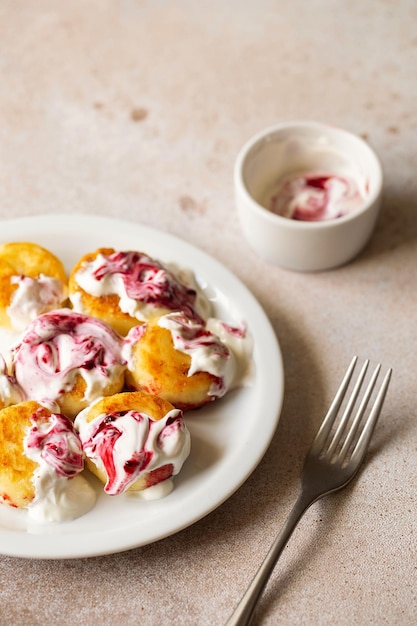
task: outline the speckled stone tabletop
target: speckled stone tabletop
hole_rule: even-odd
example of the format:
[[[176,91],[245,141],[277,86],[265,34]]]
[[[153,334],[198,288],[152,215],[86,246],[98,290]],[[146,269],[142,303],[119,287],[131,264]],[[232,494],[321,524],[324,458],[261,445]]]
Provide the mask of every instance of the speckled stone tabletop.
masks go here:
[[[244,485],[216,510],[193,525],[166,539],[124,553],[83,559],[41,560],[1,556],[0,624],[23,625],[125,624],[219,626],[224,623],[251,579],[296,498],[303,457],[345,367],[355,352],[394,368],[392,383],[364,470],[350,486],[314,505],[306,514],[283,553],[256,612],[254,625],[411,625],[417,622],[417,423],[416,383],[417,309],[417,4],[412,0],[331,1],[235,0],[224,1],[76,0],[67,3],[51,0],[3,0],[0,4],[0,222],[15,217],[74,212],[124,218],[175,234],[225,264],[252,292],[269,316],[280,343],[285,369],[285,395],[278,428],[266,455]],[[232,170],[237,151],[251,135],[276,121],[310,119],[342,126],[365,138],[380,155],[385,175],[383,207],[375,232],[367,248],[351,263],[334,271],[312,274],[292,273],[267,263],[252,252],[241,233],[234,208]]]

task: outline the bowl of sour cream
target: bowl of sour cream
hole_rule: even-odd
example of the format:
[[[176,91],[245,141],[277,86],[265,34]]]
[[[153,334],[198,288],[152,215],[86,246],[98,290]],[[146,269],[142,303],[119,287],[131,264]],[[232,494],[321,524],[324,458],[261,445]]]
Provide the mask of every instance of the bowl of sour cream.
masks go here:
[[[267,260],[285,268],[298,271],[319,271],[334,268],[350,261],[365,247],[374,229],[380,208],[383,177],[380,161],[370,146],[358,136],[343,129],[313,121],[294,121],[275,125],[257,134],[244,145],[237,156],[234,172],[235,197],[238,216],[243,232],[252,248]]]

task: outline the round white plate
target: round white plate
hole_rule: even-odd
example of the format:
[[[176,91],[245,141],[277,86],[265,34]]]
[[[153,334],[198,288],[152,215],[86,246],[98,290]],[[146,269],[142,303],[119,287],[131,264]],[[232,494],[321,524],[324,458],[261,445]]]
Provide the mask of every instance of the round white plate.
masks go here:
[[[154,230],[136,223],[95,216],[73,215],[50,215],[0,222],[0,242],[15,241],[32,241],[44,246],[59,256],[69,270],[82,255],[99,247],[107,246],[122,250],[137,249],[166,262],[174,262],[194,270],[197,279],[214,305],[215,315],[231,323],[246,322],[254,343],[253,359],[254,369],[251,385],[232,392],[222,399],[202,409],[186,414],[186,421],[191,433],[192,451],[181,472],[175,479],[175,488],[165,499],[146,501],[129,496],[107,496],[96,482],[98,500],[92,511],[74,521],[52,525],[40,525],[29,521],[26,512],[0,505],[0,553],[22,557],[51,559],[86,557],[119,552],[160,540],[192,524],[215,509],[237,490],[250,475],[264,455],[278,424],[283,397],[283,364],[278,342],[268,319],[260,305],[243,284],[219,262],[187,243],[166,233]]]

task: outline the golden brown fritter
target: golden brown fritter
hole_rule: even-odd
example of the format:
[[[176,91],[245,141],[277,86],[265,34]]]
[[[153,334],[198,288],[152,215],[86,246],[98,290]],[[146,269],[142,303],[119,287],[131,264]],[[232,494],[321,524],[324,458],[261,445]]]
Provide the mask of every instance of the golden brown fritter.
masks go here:
[[[121,310],[119,304],[119,296],[116,294],[111,294],[99,296],[95,296],[88,293],[78,284],[76,276],[85,264],[92,263],[100,254],[104,256],[109,256],[116,251],[112,248],[98,248],[96,251],[88,253],[82,256],[72,269],[69,276],[69,294],[70,298],[75,296],[79,299],[80,303],[79,307],[73,307],[90,316],[95,317],[107,323],[121,335],[126,335],[130,329],[138,324],[138,320]]]
[[[31,424],[30,417],[41,408],[37,402],[29,401],[3,408],[0,412],[0,501],[17,508],[25,507],[34,499],[35,491],[32,480],[37,464],[26,456],[24,452],[24,439]]]
[[[188,374],[191,363],[191,357],[187,354],[176,349],[173,342],[171,332],[167,329],[159,326],[157,320],[147,323],[137,340],[132,346],[132,357],[126,371],[126,382],[129,388],[141,390],[158,396],[172,403],[175,407],[185,410],[195,409],[214,400],[214,396],[209,394],[212,386],[217,384],[218,380],[214,375],[203,371],[197,372],[190,376]]]
[[[8,313],[8,309],[11,303],[14,292],[18,289],[18,285],[12,282],[14,278],[25,276],[34,279],[39,279],[41,275],[46,277],[60,280],[64,286],[65,291],[67,286],[67,276],[62,262],[52,253],[40,245],[30,242],[11,242],[0,244],[0,326],[7,328],[14,328]]]
[[[110,416],[125,412],[132,411],[145,414],[155,421],[159,421],[175,408],[172,404],[158,397],[138,391],[134,392],[124,392],[107,397],[95,403],[88,409],[86,409],[85,418],[86,422],[89,423],[99,416],[104,415]],[[168,465],[144,474],[138,478],[128,487],[128,491],[141,491],[147,487],[151,486],[152,482],[158,482],[170,477],[172,471],[172,467]],[[108,478],[106,473],[102,467],[98,467],[87,455],[85,458],[85,466],[105,485]]]

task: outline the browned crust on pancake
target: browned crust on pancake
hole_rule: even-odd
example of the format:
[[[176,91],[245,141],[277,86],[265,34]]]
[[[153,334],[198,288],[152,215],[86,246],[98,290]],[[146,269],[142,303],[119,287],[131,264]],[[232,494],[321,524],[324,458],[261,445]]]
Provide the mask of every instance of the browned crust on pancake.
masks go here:
[[[17,289],[17,285],[12,284],[12,277],[16,275],[13,266],[4,259],[0,259],[0,326],[7,328],[12,328],[12,324],[9,316],[7,312],[7,309],[10,305],[13,293]]]
[[[132,346],[133,362],[133,367],[129,366],[126,372],[126,382],[129,388],[138,389],[158,396],[172,403],[175,407],[185,410],[194,409],[212,401],[214,397],[209,394],[212,384],[216,382],[216,377],[207,372],[197,372],[188,377],[192,357],[175,349],[170,331],[158,325],[155,320],[146,324],[145,330],[136,343]]]
[[[63,265],[60,259],[47,249],[35,243],[29,242],[8,242],[10,243],[0,244],[0,260],[5,260],[12,266],[16,275],[25,275],[34,278],[38,278],[41,274],[61,280],[65,285],[67,282],[67,276]]]
[[[159,397],[140,391],[135,391],[131,392],[123,392],[106,397],[93,404],[89,409],[87,415],[87,423],[100,415],[105,414],[117,413],[124,411],[137,411],[146,414],[156,421],[160,420],[169,412],[175,408],[172,404]]]
[[[73,420],[79,412],[90,404],[90,401],[85,398],[86,382],[79,373],[75,379],[74,387],[56,398],[52,398],[59,406],[63,414]],[[119,392],[123,389],[124,383],[124,372],[122,369],[119,374],[109,378],[107,384],[102,386],[101,395],[106,396],[110,396]]]
[[[119,333],[123,336],[127,334],[129,330],[140,323],[137,319],[122,311],[119,305],[119,297],[115,294],[111,294],[98,297],[90,294],[81,288],[76,279],[76,275],[83,267],[86,263],[91,263],[96,259],[98,255],[109,256],[117,251],[112,248],[105,248],[103,247],[82,256],[72,269],[69,276],[69,295],[78,294],[81,298],[81,304],[82,312],[90,316],[95,317],[107,323]]]
[[[11,506],[19,508],[25,507],[34,499],[35,493],[32,478],[37,464],[26,456],[24,452],[24,439],[31,424],[30,417],[40,409],[50,415],[49,411],[34,401],[26,401],[0,410],[0,500]]]

